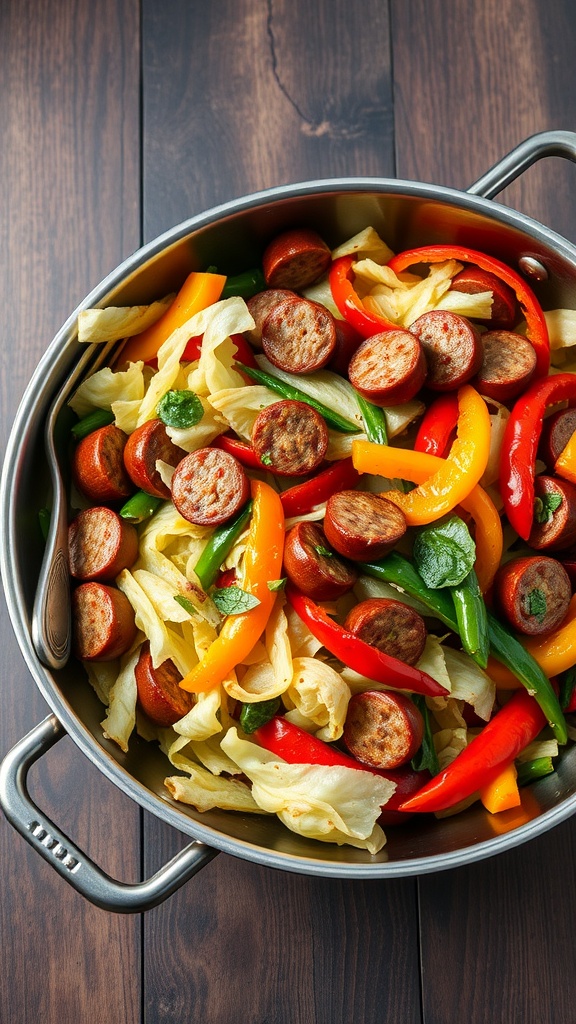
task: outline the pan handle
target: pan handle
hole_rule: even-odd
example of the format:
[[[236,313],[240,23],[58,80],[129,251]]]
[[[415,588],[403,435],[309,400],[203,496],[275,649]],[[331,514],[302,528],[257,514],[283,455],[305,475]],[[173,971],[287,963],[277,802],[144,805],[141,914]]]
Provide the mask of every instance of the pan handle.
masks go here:
[[[522,142],[467,189],[468,193],[490,199],[496,195],[535,162],[545,157],[559,156],[576,162],[576,133],[560,130],[553,130],[535,134]]]
[[[164,901],[216,855],[217,851],[196,840],[187,846],[150,878],[142,882],[129,884],[111,878],[89,859],[33,802],[28,792],[26,783],[29,768],[65,734],[65,730],[55,715],[50,715],[18,742],[6,756],[0,766],[0,805],[8,820],[29,844],[77,891],[98,907],[115,913],[135,913],[148,910]]]

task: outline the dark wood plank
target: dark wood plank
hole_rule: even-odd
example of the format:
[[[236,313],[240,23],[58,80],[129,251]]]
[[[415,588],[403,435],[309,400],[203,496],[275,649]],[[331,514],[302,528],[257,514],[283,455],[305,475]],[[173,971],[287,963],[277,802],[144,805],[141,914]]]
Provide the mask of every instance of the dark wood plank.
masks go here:
[[[386,5],[370,0],[361,13],[370,32],[358,33],[356,8],[345,2],[249,4],[218,1],[204,8],[173,0],[167,4],[143,3],[144,223],[147,238],[192,214],[242,194],[280,183],[337,175],[393,173],[391,99]],[[420,1021],[414,881],[399,881],[393,885],[331,882],[267,870],[221,855],[164,906],[145,916],[145,1018],[158,1023],[183,1016],[193,1008],[195,1018],[226,1024],[239,1020],[287,1022],[391,1019],[408,1023]],[[144,844],[149,869],[184,843],[156,822],[147,819]]]
[[[532,1],[519,7],[508,1],[479,5],[467,0],[449,5],[412,0],[392,3],[397,158],[399,175],[465,188],[508,150],[534,132],[575,125],[574,67],[569,55],[576,32],[576,12],[569,0],[553,0],[544,6]],[[542,951],[568,949],[575,907],[571,868],[576,827],[570,822],[518,850],[472,867],[421,879],[419,886],[420,897],[424,1020],[436,1024],[463,1019],[475,1024],[499,1019],[514,1022],[572,1020],[576,989],[573,975],[564,973],[562,956],[550,956]],[[537,164],[498,198],[572,238],[576,238],[576,207],[571,198],[576,168],[556,159]],[[413,31],[426,18],[426,33]]]
[[[6,0],[0,9],[0,220],[2,339],[0,354],[0,426],[3,450],[17,403],[37,362],[55,332],[81,298],[139,242],[139,147],[138,9],[131,0],[106,0],[96,7]],[[82,900],[3,822],[0,828],[2,899],[0,906],[0,942],[8,969],[0,986],[0,1020],[19,1022],[36,1018],[66,1024],[88,1019],[139,1021],[139,921],[105,914]],[[36,768],[31,779],[39,803],[110,873],[135,881],[139,871],[139,810],[97,772],[66,738]],[[0,624],[3,696],[0,735],[2,755],[49,711],[22,660],[3,603]]]

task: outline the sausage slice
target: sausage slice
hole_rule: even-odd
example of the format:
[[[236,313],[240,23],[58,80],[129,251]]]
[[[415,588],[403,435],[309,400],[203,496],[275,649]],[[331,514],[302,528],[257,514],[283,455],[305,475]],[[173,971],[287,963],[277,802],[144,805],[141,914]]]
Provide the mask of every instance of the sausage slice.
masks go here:
[[[329,362],[335,350],[336,344],[336,329],[335,320],[331,313],[321,304],[302,298],[297,298],[284,301],[274,306],[262,325],[262,347],[268,359],[276,366],[284,371],[299,374],[310,373],[323,367]]]
[[[369,561],[381,558],[390,551],[406,532],[407,525],[403,512],[394,504],[381,496],[367,492],[351,490],[344,490],[333,495],[327,500],[324,524],[324,531],[330,544],[343,556],[358,561]]]
[[[353,566],[343,560],[329,548],[327,539],[320,525],[313,522],[302,521],[294,526],[286,535],[284,554],[284,564],[286,575],[301,591],[316,600],[334,600],[352,588],[358,575]]]
[[[243,468],[235,457],[218,448],[206,447],[189,454],[179,462],[174,472],[171,483],[171,492],[174,505],[183,518],[196,525],[217,526],[233,517],[247,500],[250,486]]]
[[[535,497],[533,525],[528,540],[529,546],[537,550],[547,550],[554,551],[569,548],[576,543],[576,485],[557,477],[542,474],[535,478]]]
[[[483,354],[482,363],[476,379],[476,386],[482,395],[503,403],[515,398],[523,391],[531,379],[536,368],[536,353],[533,347],[525,337],[514,332],[502,330],[484,332],[481,338]]]
[[[323,461],[328,445],[328,431],[325,421],[319,413],[305,402],[287,399],[272,404],[261,411],[254,422],[252,433],[252,445],[259,459],[274,472],[281,475],[303,475],[313,472]]]
[[[480,322],[488,324],[491,328],[496,329],[510,330],[516,322],[516,297],[512,289],[495,275],[471,264],[452,278],[451,289],[469,294],[491,291],[493,296],[491,316],[487,321],[478,318]]]
[[[69,526],[68,537],[70,572],[73,577],[82,581],[91,580],[112,581],[123,569],[131,567],[138,557],[138,535],[135,527],[109,508],[103,506],[89,508],[78,513]]]
[[[423,654],[427,635],[426,625],[421,615],[412,608],[397,600],[382,598],[373,598],[362,601],[350,611],[344,623],[344,627],[364,641],[385,653],[410,665],[415,665]]]
[[[412,399],[424,384],[427,372],[425,355],[418,339],[410,330],[392,330],[374,335],[363,342],[353,355],[349,363],[348,376],[352,385],[367,401],[379,406],[391,406],[401,404]]]
[[[96,581],[84,582],[73,591],[72,601],[73,645],[77,658],[88,661],[110,661],[124,654],[131,646],[136,636],[137,631],[134,612],[126,596],[118,589]]]
[[[494,583],[494,599],[500,611],[513,628],[526,635],[545,635],[555,630],[565,618],[572,595],[571,583],[567,572],[557,559],[546,556],[527,556],[513,559],[498,570]]]
[[[410,327],[411,332],[418,338],[424,349],[428,370],[425,384],[433,391],[446,391],[455,390],[468,381],[479,371],[482,363],[483,353],[479,332],[469,320],[454,313],[442,310],[432,310],[419,317]]]
[[[290,299],[294,300],[298,299],[297,293],[289,289],[272,288],[258,293],[247,300],[247,307],[255,322],[255,327],[244,333],[245,338],[256,348],[262,348],[262,325],[275,306],[282,302]]]
[[[302,228],[288,230],[277,236],[267,247],[264,252],[262,262],[264,277],[269,288],[289,288],[297,291],[315,282],[329,267],[331,260],[331,252],[327,245],[316,231]]]
[[[175,467],[187,453],[174,444],[168,435],[164,423],[158,418],[145,422],[129,436],[124,451],[124,462],[126,470],[132,481],[138,488],[155,497],[165,500],[170,500],[170,490],[163,481],[156,467],[156,462],[159,460]]]
[[[424,728],[423,717],[416,705],[406,696],[402,694],[376,690],[355,694],[349,702],[342,739],[350,753],[360,762],[375,768],[392,769],[404,764],[412,758],[421,745]]]
[[[169,658],[155,669],[153,665],[149,642],[145,641],[141,649],[135,671],[139,706],[149,719],[157,725],[163,727],[172,725],[187,714],[194,704],[194,696],[181,688],[179,684],[182,677],[175,665]]]
[[[81,440],[75,448],[72,458],[72,472],[74,481],[79,490],[94,503],[99,504],[123,500],[131,494],[134,489],[132,482],[124,467],[123,454],[128,438],[126,434],[114,424],[109,424],[94,431]]]

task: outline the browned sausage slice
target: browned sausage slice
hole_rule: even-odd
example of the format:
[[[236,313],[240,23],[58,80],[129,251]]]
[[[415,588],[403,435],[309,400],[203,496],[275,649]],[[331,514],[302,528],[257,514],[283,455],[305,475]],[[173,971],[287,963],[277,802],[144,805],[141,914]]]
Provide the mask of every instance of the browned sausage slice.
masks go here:
[[[106,661],[113,660],[126,652],[134,641],[137,632],[134,612],[126,596],[118,589],[96,581],[82,583],[72,594],[73,647],[78,658],[88,661]]]
[[[570,580],[567,572],[557,559],[545,556],[527,556],[513,559],[498,570],[494,583],[494,599],[500,612],[516,630],[527,635],[545,635],[556,629],[565,618],[572,595]]]
[[[243,468],[237,459],[228,453],[216,448],[206,447],[193,452],[180,461],[174,472],[171,483],[172,499],[177,510],[183,518],[196,525],[217,526],[234,516],[246,501],[249,494],[249,483]]]
[[[68,534],[70,571],[74,578],[85,581],[92,580],[111,581],[124,569],[133,565],[138,555],[138,535],[135,527],[109,508],[103,506],[89,508],[80,512],[70,524]]]
[[[150,651],[150,645],[147,640],[142,646],[135,671],[139,705],[148,718],[158,726],[165,727],[172,725],[190,711],[194,703],[194,696],[180,687],[181,675],[171,659],[164,661],[158,667],[154,668]]]
[[[535,478],[535,498],[533,526],[528,541],[529,546],[537,550],[550,550],[554,551],[569,548],[576,543],[576,486],[557,477],[542,474]]]
[[[243,333],[245,337],[255,348],[262,348],[262,326],[267,317],[276,305],[290,299],[294,300],[299,298],[295,292],[288,289],[269,289],[258,293],[247,300],[247,307],[255,323],[255,327]]]
[[[421,712],[406,695],[384,691],[366,691],[354,695],[349,702],[343,735],[344,742],[349,751],[358,761],[375,768],[392,769],[408,762],[418,750],[422,742],[424,725]]]
[[[358,575],[353,566],[343,560],[329,548],[327,539],[320,525],[313,522],[302,521],[298,523],[287,533],[284,551],[284,565],[286,574],[292,583],[304,593],[316,600],[334,600],[352,588]]]
[[[361,602],[350,611],[344,623],[344,627],[364,641],[391,656],[401,660],[410,665],[415,665],[423,654],[427,635],[426,625],[421,615],[412,608],[397,600],[384,598],[371,598]]]
[[[451,289],[469,294],[491,291],[493,296],[491,317],[486,320],[478,319],[495,329],[510,330],[516,322],[516,298],[513,290],[495,275],[472,265],[465,268],[454,277],[451,284]]]
[[[345,557],[360,561],[368,561],[381,558],[390,551],[406,532],[407,524],[403,513],[396,505],[378,495],[363,491],[347,490],[331,495],[327,502],[324,523],[324,531],[329,542],[337,551]]]
[[[331,251],[318,233],[310,229],[291,229],[277,236],[267,247],[264,252],[262,262],[264,277],[269,288],[289,288],[297,291],[315,282],[329,267],[331,260]]]
[[[432,310],[419,317],[410,327],[423,346],[428,369],[426,383],[429,388],[435,391],[445,391],[454,390],[473,378],[481,367],[483,355],[479,332],[469,320],[454,313],[442,310]]]
[[[548,467],[552,470],[559,456],[576,430],[576,408],[569,408],[557,412],[545,419],[539,447],[539,454]]]
[[[252,442],[254,450],[261,461],[274,473],[297,476],[313,472],[321,463],[325,456],[328,444],[328,431],[325,421],[315,409],[303,402],[287,399],[272,404],[261,411],[254,422],[252,433]]]
[[[163,481],[156,467],[156,462],[159,460],[175,467],[185,455],[185,451],[173,443],[167,433],[164,423],[159,419],[152,419],[139,426],[129,437],[124,450],[124,462],[126,470],[136,487],[155,497],[165,500],[170,499],[170,490]]]
[[[114,424],[109,424],[94,431],[81,440],[75,448],[72,458],[72,472],[75,484],[86,497],[98,504],[123,500],[132,493],[134,487],[124,467],[123,454],[128,436]]]
[[[475,381],[476,386],[482,395],[503,403],[515,398],[523,391],[532,377],[536,367],[536,354],[534,348],[525,337],[517,333],[503,330],[485,332],[481,338],[483,354],[482,364]]]
[[[427,372],[425,356],[418,338],[410,331],[398,329],[374,335],[363,342],[353,355],[349,363],[348,376],[352,386],[368,401],[379,406],[391,406],[401,404],[412,399],[424,384]]]
[[[310,300],[298,298],[294,300],[289,299],[274,306],[262,325],[262,345],[267,358],[276,366],[284,371],[299,374],[310,373],[325,366],[331,358],[336,346],[336,328],[334,316],[323,306]]]

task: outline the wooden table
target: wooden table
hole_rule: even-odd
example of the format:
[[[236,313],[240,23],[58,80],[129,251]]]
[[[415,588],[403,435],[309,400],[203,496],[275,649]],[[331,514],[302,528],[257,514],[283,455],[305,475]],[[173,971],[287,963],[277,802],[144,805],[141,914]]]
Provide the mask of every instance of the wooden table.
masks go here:
[[[268,186],[321,177],[360,175],[400,177],[465,188],[522,139],[539,130],[576,126],[576,8],[571,0],[362,0],[211,0],[112,0],[74,4],[65,0],[3,0],[0,9],[0,307],[2,321],[0,363],[2,449],[21,394],[42,352],[71,310],[103,276],[140,245],[180,221],[215,204]],[[167,903],[141,918],[110,915],[82,901],[4,822],[0,827],[2,981],[0,985],[0,1020],[17,1024],[38,1020],[57,1024],[121,1024],[203,1021],[213,1024],[348,1024],[352,1022],[568,1024],[576,1020],[573,922],[576,913],[575,826],[572,821],[514,851],[468,867],[421,878],[371,882],[326,880],[281,873],[221,855]],[[128,881],[149,873],[184,844],[183,838],[147,815],[109,783],[66,738],[42,762],[32,781],[42,806],[109,872]],[[535,165],[498,198],[576,240],[575,168],[557,159]],[[48,712],[19,652],[4,604],[1,625],[3,698],[0,731],[2,755]]]

